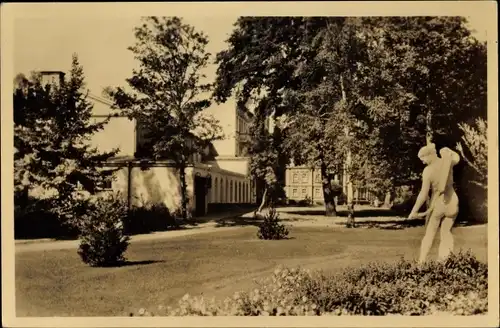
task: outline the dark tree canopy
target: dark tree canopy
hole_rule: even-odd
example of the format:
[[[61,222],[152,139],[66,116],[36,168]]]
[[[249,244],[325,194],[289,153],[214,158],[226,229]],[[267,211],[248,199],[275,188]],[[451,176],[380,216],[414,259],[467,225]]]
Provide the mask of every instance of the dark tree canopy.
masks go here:
[[[264,180],[264,172],[279,171],[278,154],[312,166],[325,165],[324,178],[341,168],[349,150],[353,158],[350,170],[355,182],[386,190],[394,186],[418,183],[422,165],[416,158],[417,150],[431,140],[441,146],[453,147],[462,135],[457,123],[470,121],[486,115],[486,46],[473,38],[462,17],[363,17],[344,18],[330,17],[246,17],[238,19],[228,42],[228,48],[217,55],[218,69],[214,96],[217,101],[224,101],[231,96],[235,96],[240,106],[253,105],[256,113],[256,127],[263,126],[262,122],[271,117],[277,121],[282,148],[272,148],[272,135],[262,136],[265,131],[257,129],[254,148],[250,147],[255,176]]]

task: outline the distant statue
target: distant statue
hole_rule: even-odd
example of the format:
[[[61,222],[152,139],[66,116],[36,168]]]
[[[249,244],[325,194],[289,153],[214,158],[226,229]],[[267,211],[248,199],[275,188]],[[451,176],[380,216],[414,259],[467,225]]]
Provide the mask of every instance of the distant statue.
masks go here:
[[[431,143],[419,149],[418,157],[426,166],[422,175],[422,187],[415,204],[408,219],[426,216],[426,227],[425,234],[422,240],[419,261],[421,263],[425,262],[431,247],[437,231],[441,224],[440,234],[439,259],[444,259],[453,251],[454,243],[453,236],[451,231],[459,210],[459,199],[453,187],[453,167],[459,162],[460,158],[458,154],[448,148],[444,148],[440,150],[441,157],[437,156],[435,144]],[[431,197],[430,204],[427,211],[419,214],[418,211],[428,198],[429,191],[431,191]]]

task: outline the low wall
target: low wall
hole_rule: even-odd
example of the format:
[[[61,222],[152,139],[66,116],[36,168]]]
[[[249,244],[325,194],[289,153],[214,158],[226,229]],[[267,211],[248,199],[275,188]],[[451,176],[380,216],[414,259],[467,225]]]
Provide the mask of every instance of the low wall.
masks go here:
[[[127,197],[130,201],[130,206],[142,206],[150,204],[164,204],[172,213],[180,209],[181,199],[180,179],[177,170],[173,167],[156,165],[143,168],[137,166],[123,167],[115,174],[116,178],[113,184],[113,190],[121,193],[123,197]],[[194,211],[193,192],[193,179],[192,168],[186,168],[186,176],[188,203],[188,211]]]

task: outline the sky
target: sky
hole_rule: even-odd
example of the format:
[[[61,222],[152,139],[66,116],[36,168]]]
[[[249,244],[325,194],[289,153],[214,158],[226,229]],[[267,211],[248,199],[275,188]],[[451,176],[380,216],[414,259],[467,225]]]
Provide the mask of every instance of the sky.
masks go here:
[[[28,74],[34,70],[54,70],[67,72],[70,67],[72,54],[76,52],[85,71],[87,86],[94,95],[100,96],[103,88],[109,86],[126,86],[125,79],[131,77],[132,69],[136,66],[136,62],[131,51],[126,48],[134,44],[133,28],[140,23],[140,17],[100,17],[90,18],[74,17],[69,18],[53,17],[17,18],[14,22],[14,74],[21,73]],[[238,16],[225,14],[216,16],[183,16],[184,21],[205,32],[210,39],[206,50],[214,55],[225,48],[225,41],[228,37]],[[476,37],[485,40],[486,26],[480,16],[469,17],[471,28],[477,30]],[[211,65],[207,69],[206,73],[209,79],[215,76],[216,65]]]
[[[132,70],[137,64],[132,52],[126,49],[134,44],[133,28],[140,23],[140,18],[100,18],[90,19],[86,18],[56,19],[19,19],[15,20],[14,39],[14,74],[21,73],[27,74],[34,70],[50,70],[67,72],[71,65],[72,54],[77,52],[80,63],[83,67],[86,77],[87,87],[98,97],[105,86],[126,86],[125,79],[131,77]],[[222,17],[209,16],[202,18],[198,17],[194,18],[184,17],[185,22],[208,34],[209,40],[206,50],[212,54],[214,59],[216,53],[224,48],[225,41],[229,35],[237,18],[226,15]],[[215,65],[210,65],[205,72],[209,78],[215,76]]]

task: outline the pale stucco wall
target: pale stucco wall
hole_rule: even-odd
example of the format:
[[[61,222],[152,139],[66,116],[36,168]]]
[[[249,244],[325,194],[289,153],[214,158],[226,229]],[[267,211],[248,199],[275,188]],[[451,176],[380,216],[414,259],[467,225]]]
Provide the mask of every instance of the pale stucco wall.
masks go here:
[[[92,146],[97,147],[102,151],[110,151],[116,148],[121,149],[117,156],[133,156],[135,149],[135,122],[123,116],[111,117],[108,123],[105,125],[103,130],[99,131],[91,137],[91,142]],[[106,119],[106,116],[115,113],[108,101],[93,96],[88,98],[93,104],[93,119],[92,117],[93,122],[101,122]]]
[[[162,166],[155,166],[144,169],[138,167],[131,167],[131,205],[136,206],[140,206],[154,204],[163,204],[172,212],[180,208],[181,203],[180,186],[180,180],[179,175],[175,168]],[[121,192],[123,197],[127,197],[128,172],[128,168],[124,167],[115,174],[116,178],[113,184],[113,190]],[[188,210],[194,210],[193,170],[192,168],[186,168],[186,176],[188,200]]]
[[[93,135],[91,139],[91,145],[94,147],[98,147],[100,151],[110,151],[116,148],[119,148],[119,152],[116,156],[133,156],[135,149],[135,127],[134,122],[125,117],[112,117],[102,130]],[[94,122],[101,122],[106,118],[100,117],[93,117]]]
[[[249,158],[245,157],[224,157],[220,156],[222,157],[217,157],[215,161],[210,163],[211,164],[224,170],[237,173],[246,176],[249,174]]]
[[[214,147],[216,150],[219,156],[234,156],[236,151],[236,141],[235,137],[236,125],[236,103],[234,99],[230,99],[225,103],[219,104],[215,104],[210,107],[206,110],[207,113],[212,115],[218,120],[223,132],[224,136],[224,140],[218,140],[213,142]]]

